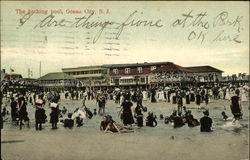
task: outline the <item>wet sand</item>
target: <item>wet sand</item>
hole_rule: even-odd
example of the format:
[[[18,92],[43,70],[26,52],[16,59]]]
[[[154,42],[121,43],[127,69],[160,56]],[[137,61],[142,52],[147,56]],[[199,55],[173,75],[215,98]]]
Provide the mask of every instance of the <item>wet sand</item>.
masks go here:
[[[249,159],[249,103],[243,102],[243,119],[240,126],[231,126],[229,121],[226,122],[221,119],[221,112],[225,111],[227,115],[232,116],[229,106],[229,101],[223,100],[212,101],[209,105],[210,115],[213,120],[213,128],[214,132],[210,133],[201,133],[198,127],[190,128],[186,125],[181,128],[175,129],[169,124],[164,124],[164,121],[158,119],[158,126],[154,128],[148,127],[138,128],[134,125],[135,133],[103,133],[99,131],[99,125],[101,120],[101,116],[96,116],[89,120],[81,127],[75,127],[72,129],[64,129],[62,125],[58,125],[59,129],[55,130],[51,130],[51,125],[47,121],[42,131],[36,131],[34,125],[34,108],[28,105],[28,110],[31,121],[30,128],[25,127],[21,130],[9,121],[4,123],[4,129],[1,130],[1,156],[3,160],[48,160],[52,159],[69,160],[97,160],[101,159],[106,160],[150,160],[155,159],[164,160],[168,159],[185,160],[209,160],[213,159],[220,160],[245,160]],[[168,117],[176,106],[165,102],[153,103],[143,102],[149,111],[155,112],[158,118],[160,114]],[[117,106],[113,101],[109,101],[107,105],[107,113],[112,115],[116,122],[121,123],[117,115],[118,110]],[[62,100],[60,107],[65,106],[72,112],[76,107],[80,107],[81,101]],[[204,114],[195,109],[191,109],[195,118],[200,119]],[[97,107],[95,101],[87,101],[86,104],[92,110]],[[46,113],[49,119],[50,108],[46,107]],[[187,108],[195,108],[195,104],[189,104]],[[144,116],[148,115],[144,112]]]

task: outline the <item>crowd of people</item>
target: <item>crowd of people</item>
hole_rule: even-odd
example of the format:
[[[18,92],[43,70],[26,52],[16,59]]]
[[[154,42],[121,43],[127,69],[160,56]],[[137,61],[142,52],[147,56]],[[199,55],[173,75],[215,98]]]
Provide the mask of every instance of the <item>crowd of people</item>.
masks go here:
[[[133,125],[135,124],[139,127],[143,127],[144,125],[151,127],[156,127],[158,123],[157,121],[162,120],[167,124],[171,124],[175,128],[180,128],[186,124],[190,127],[200,126],[200,132],[211,132],[213,120],[209,116],[209,109],[208,105],[210,100],[224,99],[232,102],[230,104],[231,111],[234,117],[231,121],[235,124],[239,124],[239,121],[242,117],[241,101],[248,101],[248,89],[246,85],[237,86],[229,85],[226,87],[203,87],[205,86],[180,88],[178,87],[154,87],[148,90],[136,89],[124,89],[116,88],[112,90],[100,90],[96,91],[88,90],[72,90],[61,93],[55,91],[45,92],[39,91],[33,92],[29,91],[25,92],[7,92],[4,96],[1,92],[1,103],[3,102],[3,98],[5,98],[5,103],[10,106],[11,118],[12,122],[21,129],[25,123],[29,128],[30,120],[27,109],[27,105],[33,106],[35,111],[35,130],[42,130],[42,124],[46,123],[48,118],[46,114],[45,106],[49,106],[51,111],[49,115],[50,117],[51,129],[58,129],[57,123],[63,124],[64,127],[71,128],[76,125],[78,127],[83,126],[86,120],[91,118],[96,115],[102,116],[103,118],[100,124],[100,130],[106,132],[133,132]],[[155,103],[160,102],[174,104],[176,108],[171,115],[164,117],[161,113],[158,119],[156,114],[148,110],[147,106],[143,106],[144,101]],[[123,125],[116,123],[111,116],[105,112],[106,103],[110,100],[115,102],[119,109],[118,114],[123,124]],[[74,112],[70,113],[64,105],[60,110],[60,102],[63,97],[66,100],[82,100],[82,105],[76,108]],[[197,109],[202,110],[205,116],[198,120],[193,116],[191,110],[187,110],[187,106],[192,103],[195,103]],[[98,106],[98,113],[97,109],[91,110],[86,106],[86,100],[94,100]],[[1,122],[3,122],[5,117],[9,114],[8,109],[3,106],[1,117]],[[222,115],[224,120],[229,119],[225,112]],[[147,117],[143,115],[147,113]],[[204,103],[203,107],[200,106]]]

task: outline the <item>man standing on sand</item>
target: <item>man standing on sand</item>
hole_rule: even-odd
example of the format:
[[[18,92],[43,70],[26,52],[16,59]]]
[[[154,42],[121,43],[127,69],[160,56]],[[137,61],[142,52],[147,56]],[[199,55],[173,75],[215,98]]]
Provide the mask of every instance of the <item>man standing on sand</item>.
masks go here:
[[[99,112],[98,112],[100,115],[105,114],[105,108],[106,100],[104,95],[102,94],[104,93],[99,93],[101,94],[97,96],[97,100],[99,108]]]
[[[86,104],[85,104],[87,97],[88,96],[87,91],[85,91],[82,96],[82,107],[86,107]]]

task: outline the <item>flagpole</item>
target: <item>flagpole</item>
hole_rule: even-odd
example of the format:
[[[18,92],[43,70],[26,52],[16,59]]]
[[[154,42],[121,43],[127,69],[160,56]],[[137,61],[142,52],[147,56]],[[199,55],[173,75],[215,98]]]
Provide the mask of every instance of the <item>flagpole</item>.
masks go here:
[[[41,62],[40,60],[39,72],[39,77],[41,77]]]
[[[28,68],[28,78],[30,78],[30,68]]]

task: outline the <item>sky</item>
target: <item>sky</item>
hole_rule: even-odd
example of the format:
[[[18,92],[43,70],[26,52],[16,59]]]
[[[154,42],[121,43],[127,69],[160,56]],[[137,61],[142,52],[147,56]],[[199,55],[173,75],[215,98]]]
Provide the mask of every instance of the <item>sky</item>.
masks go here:
[[[62,68],[92,65],[97,65],[119,63],[130,63],[157,62],[168,61],[186,67],[190,66],[209,65],[224,71],[223,76],[240,73],[249,73],[249,2],[183,2],[155,2],[151,1],[141,2],[88,2],[46,1],[33,2],[29,1],[23,2],[5,2],[1,1],[1,68],[9,72],[10,68],[26,77],[28,76],[28,67],[33,71],[32,77],[35,78],[39,77],[39,67],[40,61],[42,74],[61,71]],[[89,27],[83,26],[84,22],[99,24],[95,26]],[[31,14],[27,14],[29,10],[36,12],[28,19],[27,17]],[[112,22],[112,24],[102,25],[105,22]],[[82,18],[77,25],[76,21]],[[60,27],[59,22],[63,20],[63,21]],[[55,22],[59,25],[54,26]],[[21,27],[20,24],[25,21]],[[90,14],[94,11],[93,15]]]

